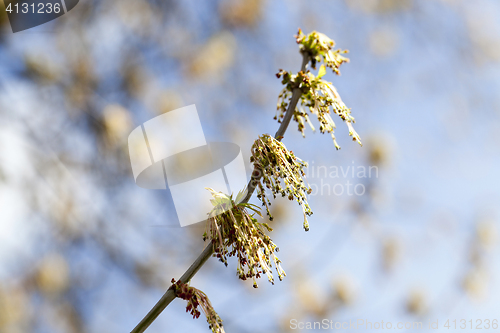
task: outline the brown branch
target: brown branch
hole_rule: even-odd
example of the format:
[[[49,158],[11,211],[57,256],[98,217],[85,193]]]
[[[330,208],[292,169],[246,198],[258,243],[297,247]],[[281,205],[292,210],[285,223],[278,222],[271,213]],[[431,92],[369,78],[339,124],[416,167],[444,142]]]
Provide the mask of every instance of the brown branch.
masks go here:
[[[168,305],[176,298],[174,289],[168,289],[162,297],[141,321],[130,333],[141,333],[145,331]],[[292,96],[287,111],[275,136],[277,140],[281,141],[293,116],[297,104],[301,95],[301,91],[299,88],[295,88],[292,93]],[[199,270],[213,253],[213,247],[211,242],[203,251],[185,273],[181,276],[180,281],[183,283],[188,283],[191,279]],[[261,175],[260,171],[255,168],[247,187],[247,194],[241,202],[245,203],[249,201],[260,179]],[[301,70],[305,72],[307,65],[309,61],[309,57],[306,53],[302,53],[303,58]]]

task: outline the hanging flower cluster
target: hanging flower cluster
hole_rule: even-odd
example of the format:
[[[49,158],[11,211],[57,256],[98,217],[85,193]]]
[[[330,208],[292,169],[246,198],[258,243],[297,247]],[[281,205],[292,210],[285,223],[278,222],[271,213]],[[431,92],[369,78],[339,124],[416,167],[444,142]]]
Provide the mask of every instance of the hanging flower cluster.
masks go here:
[[[187,302],[186,312],[190,312],[193,316],[193,318],[199,318],[200,312],[197,307],[200,306],[206,317],[208,323],[213,333],[225,333],[221,319],[215,311],[207,295],[200,290],[183,283],[180,280],[176,282],[172,277],[171,283],[172,283],[171,289],[174,289],[176,297],[186,300]]]
[[[255,213],[262,217],[259,207],[248,203],[242,203],[243,192],[238,193],[235,199],[222,193],[217,193],[213,189],[207,188],[211,192],[213,197],[211,201],[214,207],[209,216],[203,239],[210,239],[214,247],[215,256],[227,266],[227,257],[237,256],[238,261],[237,274],[241,281],[251,277],[254,281],[253,286],[257,288],[256,278],[260,278],[260,274],[266,274],[270,282],[274,284],[272,269],[273,263],[281,281],[286,274],[281,267],[281,262],[275,254],[279,249],[266,233],[273,230],[265,223],[259,223],[254,217]]]
[[[253,162],[255,169],[254,173],[261,173],[261,178],[257,186],[258,193],[257,197],[261,200],[266,207],[268,215],[272,219],[269,209],[270,201],[265,192],[267,187],[271,191],[275,199],[277,193],[291,200],[295,200],[302,206],[304,217],[304,228],[307,232],[310,228],[306,217],[313,214],[307,202],[306,194],[310,194],[312,190],[305,183],[303,177],[305,177],[304,169],[308,164],[295,156],[292,151],[288,151],[284,144],[266,133],[257,139],[252,146],[252,151],[251,162]]]
[[[329,132],[332,137],[336,149],[340,149],[335,137],[334,132],[336,126],[330,114],[330,109],[342,119],[347,125],[350,136],[362,146],[361,139],[351,124],[355,123],[355,119],[351,114],[350,109],[346,107],[332,83],[321,79],[326,73],[326,69],[323,64],[320,68],[317,77],[308,71],[305,73],[301,71],[297,74],[293,75],[283,70],[281,70],[276,74],[278,78],[282,78],[282,82],[285,86],[278,98],[276,119],[280,122],[283,119],[288,107],[288,101],[292,94],[292,91],[296,88],[301,89],[302,93],[298,104],[294,113],[294,119],[298,124],[298,129],[305,138],[304,130],[306,121],[314,132],[315,130],[309,118],[307,110],[316,116],[320,124],[319,128],[321,133]]]
[[[307,35],[304,35],[300,28],[297,35],[295,36],[301,52],[307,54],[311,62],[312,68],[316,69],[316,63],[321,61],[323,58],[324,63],[334,71],[338,75],[340,74],[339,69],[340,65],[345,62],[349,62],[349,59],[341,55],[349,52],[346,50],[332,50],[336,43],[325,35],[321,33],[314,31]]]

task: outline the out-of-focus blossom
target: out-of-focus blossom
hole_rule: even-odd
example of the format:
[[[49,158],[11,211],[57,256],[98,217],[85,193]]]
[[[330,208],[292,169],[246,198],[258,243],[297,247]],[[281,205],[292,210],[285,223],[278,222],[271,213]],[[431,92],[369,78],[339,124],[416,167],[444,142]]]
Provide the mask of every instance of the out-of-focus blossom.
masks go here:
[[[70,280],[69,273],[69,268],[65,258],[58,254],[49,254],[41,260],[37,270],[36,281],[38,288],[44,293],[50,295],[56,295],[62,293],[68,288]]]
[[[255,25],[260,19],[262,11],[263,1],[261,0],[231,0],[229,1],[222,1],[220,4],[219,10],[222,21],[228,25],[234,27],[254,27]]]
[[[340,304],[345,306],[353,303],[356,297],[356,289],[352,277],[342,276],[334,279],[332,283],[334,300],[335,299],[340,302]]]
[[[237,45],[235,37],[229,31],[224,31],[214,36],[203,46],[197,51],[190,61],[189,70],[190,74],[196,77],[212,78],[213,79],[220,75],[233,64]]]
[[[480,223],[479,223],[476,228],[476,233],[477,239],[480,245],[485,248],[491,248],[496,243],[497,237],[497,231],[495,225],[493,221],[485,221]]]
[[[498,61],[500,60],[500,39],[498,36],[499,25],[498,24],[498,19],[494,11],[489,12],[484,10],[482,11],[466,11],[466,20],[470,41],[474,47],[470,49],[475,57],[475,58],[478,63],[483,63],[487,60]]]
[[[366,147],[368,150],[368,161],[371,166],[384,167],[388,167],[391,163],[391,158],[393,154],[393,143],[390,137],[383,135],[377,134],[369,137],[366,143]]]
[[[346,3],[353,9],[362,11],[368,13],[382,13],[400,11],[407,10],[411,8],[413,0],[346,0]]]
[[[123,141],[128,135],[132,127],[132,120],[130,114],[126,109],[119,105],[115,104],[109,104],[103,111],[103,120],[106,131],[106,135],[110,142],[115,144]]]
[[[427,310],[427,301],[428,303],[427,297],[424,291],[419,289],[416,289],[411,291],[406,303],[406,307],[408,312],[415,315],[423,315]]]
[[[165,90],[160,93],[157,98],[155,108],[159,115],[176,109],[182,107],[183,103],[181,96],[175,91],[171,90]]]
[[[144,35],[152,29],[152,25],[156,23],[155,18],[157,18],[154,11],[149,2],[140,2],[128,0],[121,0],[118,4],[118,14],[121,19],[123,24],[127,27],[131,29],[135,33],[139,35]]]
[[[26,74],[38,80],[43,83],[52,83],[60,79],[61,74],[60,69],[52,60],[46,57],[39,55],[29,54],[25,56],[24,62],[26,70]]]
[[[390,239],[386,239],[383,243],[382,247],[382,251],[383,265],[385,270],[391,270],[395,266],[396,262],[400,259],[401,253],[401,245],[396,239],[392,238]]]
[[[486,295],[487,288],[488,282],[488,278],[487,274],[484,269],[478,268],[472,268],[466,275],[463,280],[463,287],[466,292],[471,296],[478,299]]]
[[[369,43],[372,53],[379,57],[387,57],[393,55],[397,49],[399,42],[399,38],[398,31],[393,28],[379,28],[372,32],[369,38]]]
[[[27,323],[26,319],[31,315],[31,311],[28,297],[25,293],[25,291],[18,287],[14,287],[4,288],[4,286],[0,286],[0,332],[27,332]]]
[[[306,313],[310,313],[313,314],[319,318],[325,315],[325,308],[322,302],[320,297],[321,291],[317,289],[315,285],[306,280],[301,280],[298,286],[296,286],[296,290],[300,306],[301,305]]]
[[[129,62],[124,63],[121,69],[123,84],[125,89],[131,96],[139,98],[143,95],[145,90],[148,85],[150,78],[145,68],[137,65],[132,61],[134,60],[129,60]]]

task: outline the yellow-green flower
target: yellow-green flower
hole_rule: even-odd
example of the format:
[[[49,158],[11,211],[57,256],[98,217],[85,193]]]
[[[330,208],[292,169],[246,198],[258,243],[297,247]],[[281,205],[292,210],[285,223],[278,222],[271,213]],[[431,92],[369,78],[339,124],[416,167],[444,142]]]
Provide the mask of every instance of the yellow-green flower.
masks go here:
[[[292,151],[288,151],[284,144],[266,133],[258,138],[253,144],[251,160],[254,164],[255,172],[261,172],[261,178],[257,185],[258,193],[257,197],[261,200],[266,207],[268,215],[272,218],[269,209],[270,201],[266,194],[266,188],[272,192],[275,199],[277,193],[291,200],[295,200],[302,206],[304,217],[304,230],[309,231],[309,225],[306,216],[310,216],[312,212],[307,202],[306,194],[310,194],[311,190],[304,182],[305,176],[304,168],[306,168],[308,164],[295,156]]]
[[[341,55],[349,52],[346,50],[334,50],[335,42],[322,33],[314,31],[305,36],[299,28],[298,34],[295,36],[301,52],[307,54],[311,61],[312,68],[316,69],[316,63],[322,61],[338,75],[340,75],[339,68],[342,63],[349,62],[349,59]]]
[[[258,287],[256,278],[260,278],[261,274],[266,274],[270,282],[274,285],[274,278],[272,272],[273,264],[281,281],[286,274],[281,267],[279,258],[274,254],[280,250],[266,233],[273,230],[265,223],[259,223],[254,217],[255,213],[261,217],[260,207],[247,203],[242,203],[243,191],[238,194],[235,200],[230,196],[216,192],[212,189],[207,188],[213,195],[212,203],[215,207],[209,214],[206,230],[203,236],[205,240],[209,239],[213,244],[215,256],[227,266],[227,257],[235,256],[238,260],[237,274],[240,279],[245,280],[252,277],[254,284],[254,288]]]
[[[291,94],[294,88],[299,88],[303,91],[294,113],[294,119],[298,124],[299,131],[305,136],[304,130],[306,121],[314,132],[314,127],[311,123],[308,113],[315,115],[319,122],[319,129],[321,133],[329,132],[332,137],[336,149],[340,149],[335,137],[334,132],[336,126],[330,114],[330,110],[341,118],[346,124],[352,139],[362,145],[359,135],[354,129],[352,124],[355,123],[355,118],[351,115],[351,111],[344,103],[332,83],[322,79],[326,72],[325,66],[322,65],[317,76],[309,72],[300,72],[294,75],[282,70],[277,75],[282,81],[285,87],[279,96],[277,106],[277,113],[275,117],[279,122],[283,119],[288,107],[287,101]]]

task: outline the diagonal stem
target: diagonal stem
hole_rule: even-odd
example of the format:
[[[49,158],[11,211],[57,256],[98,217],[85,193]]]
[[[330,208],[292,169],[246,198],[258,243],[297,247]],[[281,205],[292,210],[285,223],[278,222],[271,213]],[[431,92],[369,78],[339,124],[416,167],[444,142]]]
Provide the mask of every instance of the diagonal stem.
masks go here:
[[[168,305],[176,298],[175,291],[169,288],[162,297],[141,321],[130,333],[141,333],[145,331]],[[275,135],[275,138],[280,141],[283,137],[292,118],[297,104],[302,94],[300,88],[295,88],[293,91],[289,106],[278,130]],[[210,243],[181,277],[180,280],[183,283],[188,283],[191,279],[199,270],[213,253],[213,245]],[[254,191],[261,176],[259,171],[254,170],[247,186],[247,194],[241,202],[245,203],[249,201]],[[310,58],[306,53],[302,53],[303,59],[301,67],[301,71],[305,71]]]
[[[275,139],[281,141],[293,116],[295,110],[302,93],[300,88],[295,88],[292,93],[292,96],[286,112],[284,117],[278,130],[275,135]],[[249,201],[262,175],[260,170],[254,168],[254,170],[252,173],[250,181],[247,187],[247,194],[243,200],[245,203]],[[309,61],[309,57],[306,53],[302,53],[303,59],[301,67],[301,71],[305,72],[307,65]]]
[[[286,113],[277,132],[276,131],[275,138],[279,141],[281,141],[293,116],[296,106],[302,94],[301,89],[298,87],[293,90],[291,99]],[[306,53],[302,53],[303,59],[301,67],[301,71],[304,72],[306,71],[306,68],[309,61],[309,57]]]

